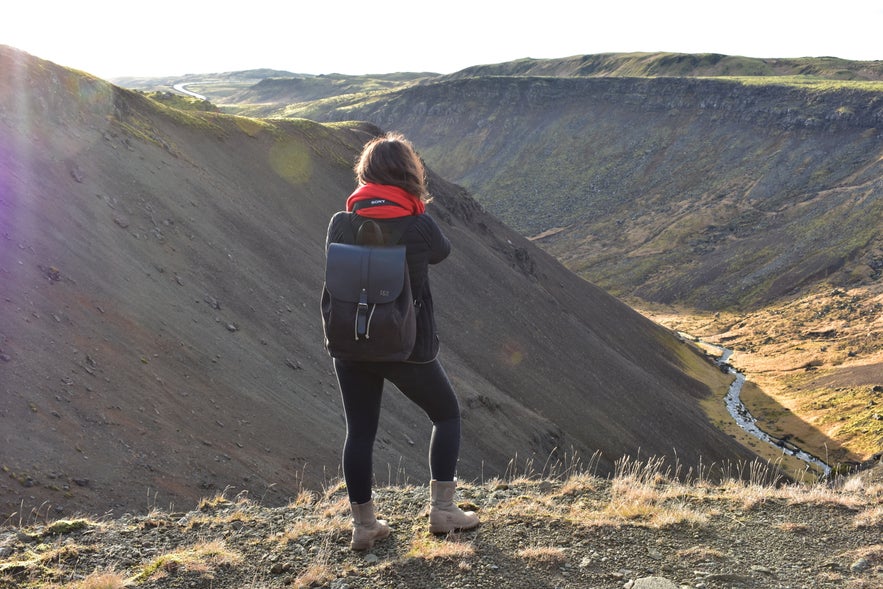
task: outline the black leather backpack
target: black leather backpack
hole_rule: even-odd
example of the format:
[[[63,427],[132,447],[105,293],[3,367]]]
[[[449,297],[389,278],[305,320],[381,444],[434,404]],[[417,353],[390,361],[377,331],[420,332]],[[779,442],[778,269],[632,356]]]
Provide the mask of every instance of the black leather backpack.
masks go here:
[[[325,279],[321,303],[326,348],[331,357],[352,361],[406,361],[412,353],[416,337],[416,311],[410,284],[405,245],[398,245],[410,222],[385,238],[378,224],[372,220],[365,220],[354,238],[355,244],[329,243],[326,260]]]

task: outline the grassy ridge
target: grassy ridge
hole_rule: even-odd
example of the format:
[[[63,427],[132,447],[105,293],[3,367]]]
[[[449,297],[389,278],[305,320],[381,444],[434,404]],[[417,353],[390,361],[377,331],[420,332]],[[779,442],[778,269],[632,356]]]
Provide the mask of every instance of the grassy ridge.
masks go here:
[[[112,520],[84,517],[46,522],[38,513],[1,529],[0,587],[28,589],[120,589],[124,587],[172,588],[176,587],[253,588],[340,586],[363,588],[451,586],[482,587],[504,579],[513,587],[582,587],[621,588],[626,582],[652,576],[711,589],[747,584],[795,584],[805,588],[872,587],[883,576],[883,548],[878,541],[883,518],[879,503],[883,488],[874,476],[841,480],[835,485],[779,485],[772,471],[758,463],[711,481],[698,473],[682,478],[654,461],[621,461],[610,479],[591,475],[591,464],[546,465],[541,473],[518,474],[515,466],[506,478],[460,485],[458,501],[479,513],[483,523],[477,530],[443,537],[427,533],[425,519],[428,496],[426,487],[394,486],[377,488],[375,498],[380,515],[388,519],[394,533],[365,554],[348,551],[349,508],[342,483],[332,480],[321,493],[303,491],[283,507],[268,508],[244,494],[229,498],[224,492],[202,500],[193,511],[175,513],[158,508]]]

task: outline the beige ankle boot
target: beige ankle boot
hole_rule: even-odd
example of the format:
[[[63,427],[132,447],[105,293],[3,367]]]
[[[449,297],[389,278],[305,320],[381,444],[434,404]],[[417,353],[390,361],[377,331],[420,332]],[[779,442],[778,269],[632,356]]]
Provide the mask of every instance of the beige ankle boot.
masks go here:
[[[443,534],[459,529],[470,529],[476,527],[480,521],[473,511],[462,511],[453,501],[457,481],[443,481],[431,480],[430,485],[431,504],[429,518],[429,531],[434,534]]]
[[[373,500],[367,502],[362,504],[351,503],[353,527],[351,546],[351,550],[366,550],[372,548],[376,540],[380,540],[390,535],[390,529],[385,520],[380,520],[376,519],[374,511]]]

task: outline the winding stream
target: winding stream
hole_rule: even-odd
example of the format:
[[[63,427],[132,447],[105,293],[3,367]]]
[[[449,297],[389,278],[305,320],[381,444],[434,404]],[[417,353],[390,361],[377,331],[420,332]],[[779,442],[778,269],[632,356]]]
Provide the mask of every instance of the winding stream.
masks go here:
[[[716,361],[717,365],[726,369],[728,374],[734,375],[735,380],[731,383],[725,398],[725,403],[730,414],[738,425],[748,433],[763,441],[782,449],[782,451],[803,461],[809,465],[822,470],[825,477],[829,476],[832,469],[827,463],[803,450],[786,440],[772,436],[760,429],[755,419],[740,398],[741,391],[746,379],[745,375],[734,368],[728,361],[734,351],[727,348],[706,342],[700,342],[706,346],[711,347],[721,352],[721,356]],[[701,341],[687,334],[680,335],[695,342]]]
[[[204,96],[186,89],[185,83],[178,83],[173,86],[173,89],[184,94],[195,98],[201,100],[209,100]]]

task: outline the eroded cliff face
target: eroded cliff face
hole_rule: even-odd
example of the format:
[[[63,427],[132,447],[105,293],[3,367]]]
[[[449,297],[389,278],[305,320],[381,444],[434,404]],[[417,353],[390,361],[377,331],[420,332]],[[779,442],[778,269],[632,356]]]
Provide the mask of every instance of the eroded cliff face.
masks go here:
[[[761,304],[826,275],[845,282],[878,279],[882,253],[878,232],[883,216],[883,93],[873,85],[808,83],[801,86],[690,78],[570,78],[480,77],[429,83],[325,112],[327,119],[365,119],[412,136],[427,161],[444,175],[466,186],[488,209],[527,236],[544,236],[539,243],[585,277],[613,292],[663,302],[684,302],[706,307]]]
[[[594,77],[584,78],[489,76],[441,80],[404,89],[386,99],[367,104],[347,106],[345,111],[330,111],[328,117],[341,118],[341,114],[370,113],[377,123],[402,123],[399,117],[405,114],[418,117],[460,114],[451,123],[478,123],[488,116],[512,108],[518,114],[525,109],[553,109],[575,104],[586,106],[612,105],[632,112],[657,112],[690,111],[698,115],[704,112],[715,112],[747,125],[770,125],[782,129],[821,129],[832,131],[858,127],[875,127],[883,123],[883,97],[879,91],[859,83],[849,86],[835,83],[807,82],[805,86],[772,83],[766,77],[763,84],[735,80],[667,77],[655,78]]]

